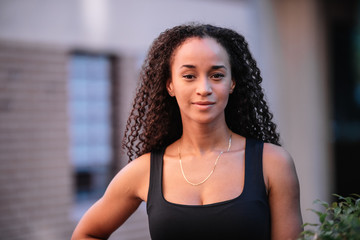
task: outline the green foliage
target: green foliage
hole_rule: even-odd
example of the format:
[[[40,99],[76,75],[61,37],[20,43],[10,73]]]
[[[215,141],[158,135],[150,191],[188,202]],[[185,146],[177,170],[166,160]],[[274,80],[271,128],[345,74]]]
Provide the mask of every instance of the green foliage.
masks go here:
[[[338,198],[338,201],[334,202],[330,205],[326,202],[320,200],[316,200],[313,204],[319,204],[326,209],[323,211],[318,211],[311,209],[310,210],[317,214],[319,219],[319,223],[315,224],[309,223],[305,223],[304,226],[306,228],[312,227],[314,229],[308,229],[302,232],[300,239],[301,240],[360,240],[360,195],[354,194],[348,197],[344,197],[337,195],[333,195]]]

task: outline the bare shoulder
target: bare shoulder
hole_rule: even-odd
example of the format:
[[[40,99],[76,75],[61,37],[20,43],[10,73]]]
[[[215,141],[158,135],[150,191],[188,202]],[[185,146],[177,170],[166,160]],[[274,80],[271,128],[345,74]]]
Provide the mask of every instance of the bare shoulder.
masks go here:
[[[300,206],[300,189],[295,167],[292,157],[284,148],[273,144],[265,143],[264,145],[263,158],[263,168],[265,181],[267,186],[271,215],[272,235],[271,239],[297,239],[301,231],[302,220]]]
[[[264,168],[269,168],[274,171],[278,171],[282,168],[292,168],[294,167],[294,163],[292,158],[288,151],[287,151],[282,147],[274,144],[268,143],[264,143],[263,156],[263,160]]]
[[[109,186],[110,190],[112,188],[116,191],[118,190],[122,192],[125,191],[135,197],[137,197],[146,202],[147,191],[149,183],[150,171],[150,153],[147,153],[128,163],[125,167],[120,170],[114,178]]]
[[[142,155],[134,160],[133,160],[126,165],[119,173],[129,174],[130,176],[142,174],[145,172],[149,171],[150,167],[150,153],[145,153],[147,154]]]
[[[269,189],[274,185],[272,184],[280,183],[284,181],[291,181],[297,184],[297,177],[294,162],[291,156],[288,151],[286,151],[283,147],[279,146],[269,143],[265,143],[263,153],[263,167],[265,180]]]
[[[268,143],[264,143],[264,145],[263,156],[266,161],[270,161],[274,163],[275,162],[281,164],[289,164],[293,162],[291,155],[282,147],[274,144]]]

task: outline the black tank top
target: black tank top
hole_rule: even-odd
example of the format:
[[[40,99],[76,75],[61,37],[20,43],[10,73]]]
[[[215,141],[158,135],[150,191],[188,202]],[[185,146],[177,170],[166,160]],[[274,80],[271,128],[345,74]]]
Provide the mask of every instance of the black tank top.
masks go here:
[[[266,189],[263,177],[262,162],[263,142],[247,138],[245,152],[245,178],[243,192],[237,197],[233,199],[216,203],[204,205],[185,205],[168,202],[163,196],[162,187],[163,157],[165,149],[161,151],[155,151],[151,153],[150,183],[149,188],[147,204],[147,209],[151,239],[155,240],[173,240],[180,239],[184,240],[195,239],[199,240],[204,239],[209,240],[213,239],[222,240],[232,239],[255,240],[266,240],[270,239],[270,211]]]

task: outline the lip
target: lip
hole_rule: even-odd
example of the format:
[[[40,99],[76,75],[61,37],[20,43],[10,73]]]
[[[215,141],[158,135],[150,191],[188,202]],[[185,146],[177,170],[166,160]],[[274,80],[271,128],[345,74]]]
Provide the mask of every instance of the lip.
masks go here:
[[[213,105],[215,104],[215,102],[209,101],[195,101],[197,102],[193,102],[193,104],[202,106]]]
[[[207,110],[211,108],[215,103],[216,102],[208,101],[195,101],[197,102],[193,102],[193,106],[194,105],[200,110]]]

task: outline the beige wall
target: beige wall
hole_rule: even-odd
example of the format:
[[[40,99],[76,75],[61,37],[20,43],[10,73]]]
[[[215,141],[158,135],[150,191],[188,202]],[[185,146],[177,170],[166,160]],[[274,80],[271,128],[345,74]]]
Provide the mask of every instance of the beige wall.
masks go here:
[[[324,21],[320,6],[313,0],[274,0],[270,3],[261,4],[263,22],[263,46],[267,47],[267,62],[265,71],[271,81],[264,80],[265,87],[268,91],[270,100],[281,133],[284,146],[292,155],[296,164],[301,186],[301,200],[304,222],[313,222],[317,219],[316,215],[306,209],[318,207],[312,204],[315,199],[330,200],[333,189],[331,140],[329,94],[330,90],[326,67],[327,61],[325,31]]]
[[[158,34],[167,28],[189,21],[201,21],[231,27],[245,33],[251,32],[252,23],[251,18],[251,5],[245,1],[170,0],[138,0],[134,1],[118,0],[30,0],[13,0],[11,1],[0,1],[0,39],[17,40],[40,43],[50,43],[73,48],[78,47],[87,49],[120,51],[132,54],[137,53],[143,54],[148,49],[149,45]]]

